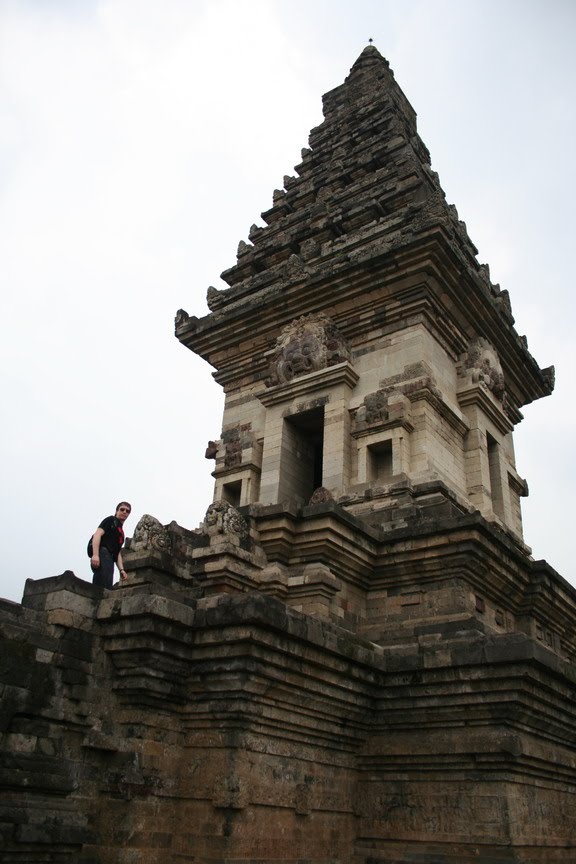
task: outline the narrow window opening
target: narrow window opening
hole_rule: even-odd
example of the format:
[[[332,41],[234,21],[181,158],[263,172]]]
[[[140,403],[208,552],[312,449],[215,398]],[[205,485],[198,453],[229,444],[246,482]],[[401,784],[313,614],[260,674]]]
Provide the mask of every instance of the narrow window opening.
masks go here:
[[[490,484],[491,489],[492,507],[495,514],[502,519],[504,515],[502,481],[501,475],[499,446],[495,439],[488,433],[486,433],[487,443]]]
[[[320,407],[285,418],[283,432],[281,459],[280,500],[288,499],[302,506],[307,504],[316,488],[322,486],[324,428],[324,408]]]
[[[236,481],[224,484],[222,494],[223,500],[235,507],[239,507],[241,499],[242,481]]]

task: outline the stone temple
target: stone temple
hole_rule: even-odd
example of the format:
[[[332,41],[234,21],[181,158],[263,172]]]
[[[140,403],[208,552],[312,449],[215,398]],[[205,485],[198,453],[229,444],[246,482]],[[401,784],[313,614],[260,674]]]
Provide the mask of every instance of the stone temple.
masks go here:
[[[201,527],[192,530],[142,517],[125,557],[130,578],[111,592],[98,589],[70,574],[27,582],[22,604],[0,603],[0,861],[12,862],[275,864],[575,864],[576,853],[576,591],[543,561],[534,561],[523,540],[520,501],[528,486],[515,467],[513,432],[525,404],[552,393],[553,368],[540,368],[515,330],[508,293],[493,283],[453,205],[448,204],[416,128],[415,114],[384,59],[372,45],[363,51],[343,84],[324,96],[324,122],[312,131],[301,161],[238,250],[237,263],[223,274],[227,290],[208,289],[209,314],[200,318],[178,311],[175,336],[211,364],[225,395],[224,423],[205,453],[214,463],[215,493]]]

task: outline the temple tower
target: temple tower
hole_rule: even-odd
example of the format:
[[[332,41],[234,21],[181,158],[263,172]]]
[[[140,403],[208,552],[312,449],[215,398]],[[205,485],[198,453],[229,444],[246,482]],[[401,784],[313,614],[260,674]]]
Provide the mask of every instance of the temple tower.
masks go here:
[[[223,274],[227,290],[208,289],[209,314],[200,319],[178,311],[175,330],[180,342],[210,362],[226,395],[222,431],[205,452],[214,461],[215,493],[199,528],[160,524],[152,515],[142,516],[123,558],[129,579],[107,592],[72,575],[27,582],[22,605],[0,601],[0,858],[74,864],[231,864],[574,864],[576,839],[576,591],[543,561],[533,561],[522,537],[520,500],[527,486],[516,471],[512,435],[523,405],[552,392],[553,369],[540,369],[515,331],[507,292],[493,284],[453,206],[448,205],[416,128],[415,115],[382,55],[368,46],[344,83],[324,97],[324,122],[312,132],[294,176],[286,176],[263,220],[239,246],[237,263]]]
[[[396,524],[402,508],[415,505],[428,513],[448,506],[458,512],[477,511],[521,541],[520,496],[527,494],[526,482],[516,472],[512,435],[523,405],[552,392],[553,369],[541,370],[514,329],[508,293],[491,283],[487,265],[478,264],[474,247],[454,207],[447,204],[427,151],[416,130],[416,117],[386,61],[372,45],[362,52],[345,82],[324,97],[324,122],[312,131],[295,176],[285,176],[283,189],[274,192],[272,209],[262,214],[266,227],[251,226],[248,243],[239,243],[237,264],[222,274],[230,289],[208,291],[209,316],[199,320],[183,314],[177,319],[177,338],[212,364],[226,395],[222,434],[211,450],[215,460],[215,497],[236,505],[293,503],[297,508],[308,504],[317,487],[323,487],[341,507],[375,525]]]

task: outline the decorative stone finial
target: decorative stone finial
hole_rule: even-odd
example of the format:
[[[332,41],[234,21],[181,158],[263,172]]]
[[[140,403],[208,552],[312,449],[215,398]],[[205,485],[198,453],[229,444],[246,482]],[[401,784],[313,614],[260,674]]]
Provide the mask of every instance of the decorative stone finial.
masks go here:
[[[222,292],[217,289],[213,286],[208,286],[206,297],[207,304],[209,309],[213,312],[221,303],[221,296]]]
[[[153,516],[146,514],[141,517],[134,532],[130,547],[130,551],[134,552],[139,551],[152,550],[170,553],[172,550],[172,542],[169,534],[166,528]]]
[[[189,318],[187,311],[182,309],[179,309],[176,314],[175,319],[175,325],[178,329],[182,324],[186,323]]]
[[[505,387],[504,376],[498,355],[491,343],[483,337],[479,337],[471,342],[464,363],[464,371],[471,375],[472,381],[482,383],[501,401],[504,397]]]
[[[330,491],[324,487],[319,487],[315,489],[309,501],[309,505],[313,505],[330,502],[334,501],[334,497]]]
[[[542,374],[548,388],[550,393],[554,390],[555,382],[555,367],[552,365],[542,369]]]
[[[201,527],[204,533],[211,535],[222,534],[230,534],[245,537],[248,533],[248,526],[245,520],[232,505],[225,501],[214,501],[208,508],[203,522]]]

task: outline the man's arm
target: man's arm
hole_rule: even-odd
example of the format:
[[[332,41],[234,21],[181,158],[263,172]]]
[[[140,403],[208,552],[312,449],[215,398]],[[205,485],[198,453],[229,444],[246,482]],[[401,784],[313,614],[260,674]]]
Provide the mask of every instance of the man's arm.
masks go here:
[[[102,528],[98,527],[95,532],[93,536],[92,541],[93,550],[91,558],[91,563],[95,569],[100,566],[100,558],[99,554],[101,539],[105,532]]]
[[[117,565],[120,573],[120,577],[123,582],[127,577],[127,575],[123,567],[123,563],[122,556],[121,552],[118,553],[117,561]]]

